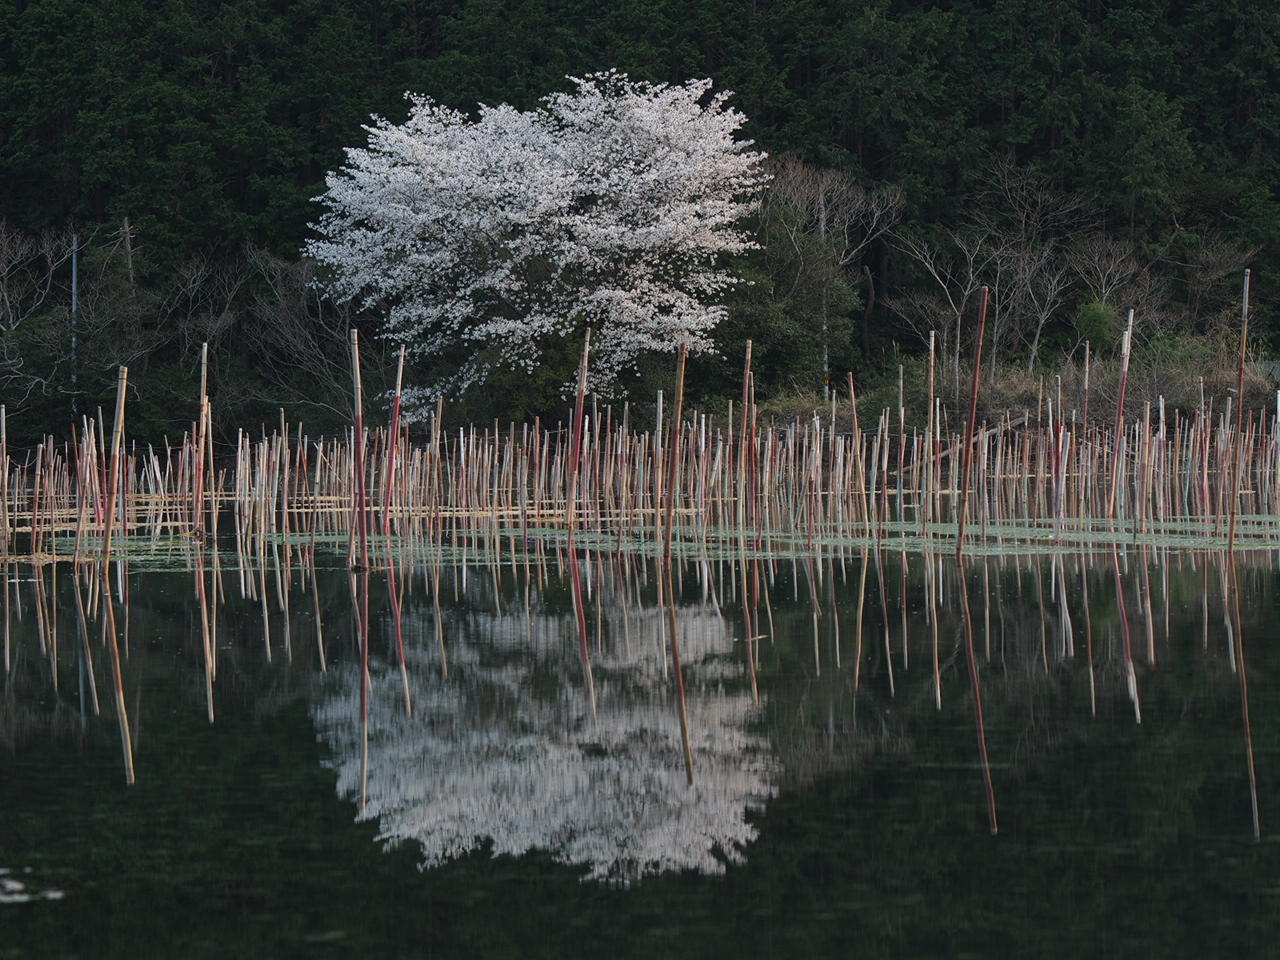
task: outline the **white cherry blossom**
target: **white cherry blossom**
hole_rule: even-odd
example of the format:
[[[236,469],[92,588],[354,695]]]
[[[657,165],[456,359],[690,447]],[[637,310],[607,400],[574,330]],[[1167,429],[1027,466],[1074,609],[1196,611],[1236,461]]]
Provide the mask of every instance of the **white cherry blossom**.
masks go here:
[[[610,72],[572,79],[572,91],[548,95],[535,110],[481,106],[474,118],[412,93],[409,118],[400,125],[375,117],[366,147],[348,149],[345,166],[327,177],[327,191],[317,199],[325,208],[306,251],[323,267],[328,294],[382,314],[389,338],[406,343],[413,355],[438,369],[439,379],[417,391],[419,401],[481,383],[495,367],[532,370],[551,343],[593,329],[592,389],[608,392],[621,372],[646,351],[671,351],[684,342],[694,351],[711,350],[710,332],[723,315],[722,295],[735,281],[722,259],[754,245],[740,225],[766,180],[762,154],[734,137],[746,121],[706,79],[678,85],[650,84]]]

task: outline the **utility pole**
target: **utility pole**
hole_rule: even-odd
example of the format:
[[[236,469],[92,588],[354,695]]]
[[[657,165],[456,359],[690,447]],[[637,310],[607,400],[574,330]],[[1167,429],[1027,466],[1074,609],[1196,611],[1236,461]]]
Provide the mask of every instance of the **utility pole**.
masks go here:
[[[78,233],[73,233],[72,242],[71,265],[71,302],[70,327],[72,405],[73,421],[79,418],[77,335],[78,305]]]

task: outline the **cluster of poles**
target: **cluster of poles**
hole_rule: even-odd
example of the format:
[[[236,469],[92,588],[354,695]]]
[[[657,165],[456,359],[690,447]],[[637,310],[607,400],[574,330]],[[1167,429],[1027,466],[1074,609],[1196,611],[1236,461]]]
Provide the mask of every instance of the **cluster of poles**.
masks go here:
[[[209,711],[212,720],[217,634],[207,603],[221,591],[218,546],[233,537],[242,590],[260,600],[270,656],[268,567],[275,568],[277,602],[286,604],[294,554],[314,580],[317,550],[345,549],[364,665],[363,712],[367,715],[371,572],[386,569],[407,710],[412,711],[399,616],[413,558],[426,558],[439,618],[440,567],[483,530],[492,542],[551,538],[567,552],[586,686],[594,702],[588,625],[578,550],[649,554],[658,561],[688,781],[695,782],[679,642],[675,561],[703,563],[734,556],[753,692],[762,609],[767,611],[761,564],[781,555],[802,556],[807,567],[825,551],[862,550],[858,648],[869,553],[955,551],[967,632],[967,652],[992,831],[997,829],[964,555],[1031,543],[1056,551],[1110,548],[1119,576],[1119,548],[1125,541],[1170,542],[1181,536],[1202,547],[1212,537],[1233,557],[1235,546],[1269,544],[1280,529],[1280,413],[1204,402],[1190,413],[1145,405],[1141,419],[1126,420],[1125,393],[1133,325],[1132,311],[1122,340],[1119,396],[1110,421],[1090,416],[1088,376],[1078,408],[1067,413],[1060,391],[1043,398],[1036,411],[990,424],[976,422],[988,294],[982,291],[969,411],[960,429],[948,422],[935,391],[932,345],[927,423],[908,431],[902,399],[864,430],[852,374],[846,397],[804,422],[762,423],[755,395],[751,345],[746,347],[740,400],[721,423],[683,408],[687,347],[680,351],[671,405],[659,393],[653,423],[635,423],[630,407],[602,407],[586,391],[591,337],[584,343],[570,423],[444,428],[443,403],[415,422],[402,411],[403,350],[387,423],[365,424],[358,335],[351,336],[353,419],[346,437],[312,439],[285,420],[256,440],[241,431],[232,456],[215,457],[205,349],[202,358],[197,417],[177,447],[140,449],[125,438],[127,369],[120,369],[114,419],[85,417],[65,442],[48,437],[19,461],[8,452],[4,406],[0,406],[0,562],[53,566],[71,559],[83,653],[90,655],[88,623],[96,614],[112,666],[128,779],[134,779],[109,571],[117,569],[117,599],[125,599],[123,564],[130,555],[197,549]],[[1249,306],[1246,274],[1237,399],[1242,396]]]
[[[223,506],[233,506],[236,535],[314,532],[348,535],[352,562],[370,535],[440,542],[451,524],[482,518],[500,527],[551,528],[616,539],[620,547],[702,551],[737,546],[744,536],[753,549],[810,548],[820,541],[907,539],[931,549],[987,543],[1002,549],[1015,542],[1096,543],[1140,537],[1213,537],[1258,545],[1280,532],[1280,393],[1275,411],[1243,408],[1243,344],[1238,392],[1217,409],[1211,396],[1194,411],[1166,410],[1162,399],[1144,404],[1141,417],[1126,419],[1125,392],[1133,316],[1123,338],[1120,395],[1111,418],[1091,416],[1087,364],[1083,392],[1069,410],[1060,388],[1041,398],[1036,410],[977,424],[978,377],[974,378],[971,409],[960,425],[949,422],[930,375],[927,421],[908,429],[902,399],[864,430],[852,374],[847,395],[805,421],[761,423],[748,343],[741,396],[722,419],[684,414],[682,383],[670,405],[659,392],[653,422],[637,423],[629,406],[601,408],[581,376],[571,423],[493,424],[444,429],[444,401],[412,421],[400,408],[403,355],[389,422],[369,426],[361,408],[357,338],[352,339],[355,416],[346,437],[312,439],[283,417],[269,435],[237,434],[233,456],[214,456],[211,408],[202,371],[198,417],[176,447],[142,449],[124,439],[127,370],[120,371],[115,424],[86,416],[67,441],[48,437],[19,460],[8,453],[4,407],[0,405],[0,555],[52,556],[74,539],[75,553],[117,539],[216,536]]]

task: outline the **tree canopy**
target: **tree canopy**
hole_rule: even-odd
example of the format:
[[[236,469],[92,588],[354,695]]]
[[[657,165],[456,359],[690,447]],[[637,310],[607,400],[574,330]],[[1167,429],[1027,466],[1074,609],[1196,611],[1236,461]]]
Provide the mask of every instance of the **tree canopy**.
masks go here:
[[[475,123],[478,102],[534,112],[547,92],[572,93],[568,77],[613,67],[639,82],[678,84],[690,77],[711,77],[748,119],[740,132],[772,156],[792,155],[870,191],[896,190],[899,223],[839,268],[813,217],[774,206],[762,212],[757,238],[784,238],[786,245],[750,252],[734,269],[753,283],[730,292],[715,345],[729,357],[754,338],[760,392],[821,383],[824,351],[831,372],[920,350],[920,306],[945,295],[911,246],[934,250],[933,264],[960,269],[986,211],[994,169],[1006,164],[1059,196],[1079,198],[1087,207],[1071,238],[1055,234],[1011,247],[1001,235],[989,249],[1020,250],[1024,265],[1051,249],[1062,267],[1082,241],[1137,268],[1107,295],[1160,317],[1141,334],[1210,330],[1234,309],[1226,277],[1243,260],[1254,266],[1257,334],[1273,340],[1278,325],[1265,293],[1280,245],[1280,11],[1241,2],[1005,0],[750,0],[623,0],[605,7],[582,0],[413,0],[196,3],[192,0],[19,0],[0,9],[0,220],[28,239],[79,231],[97,288],[102,350],[83,351],[78,389],[87,408],[111,388],[89,361],[148,356],[151,383],[191,370],[193,344],[222,337],[239,349],[214,376],[214,388],[231,387],[238,418],[301,399],[326,409],[292,356],[330,367],[304,316],[331,328],[365,320],[307,299],[297,252],[316,213],[312,201],[372,113],[400,125],[414,108],[402,92],[416,89]],[[1086,327],[1102,335],[1117,304],[1096,296],[1073,267],[1065,294],[1054,295],[1052,271],[1010,293],[1009,304],[1057,304],[1050,313],[1010,318],[1007,357],[1025,368],[1072,347]],[[64,347],[70,266],[58,255],[53,287],[19,339],[26,371],[44,380],[0,386],[49,428],[66,421],[71,391]],[[737,362],[703,358],[696,386],[725,392]],[[248,343],[273,377],[265,379],[241,358]],[[784,225],[806,218],[801,245],[791,244]],[[541,388],[541,372],[517,383],[526,394]],[[154,403],[158,420],[174,408],[167,396]],[[287,337],[271,325],[288,316]]]
[[[402,125],[379,119],[368,129],[368,147],[348,150],[344,168],[328,177],[322,215],[306,251],[326,269],[327,286],[336,297],[386,312],[386,335],[403,342],[436,373],[424,396],[464,390],[503,367],[533,372],[550,342],[594,329],[592,385],[599,392],[613,387],[620,372],[644,351],[669,351],[681,342],[703,352],[711,347],[709,333],[726,311],[719,297],[736,279],[719,258],[754,245],[741,226],[765,180],[761,155],[733,136],[745,120],[706,79],[672,86],[631,81],[615,72],[575,80],[572,92],[546,95],[536,110],[481,106],[475,119],[425,97],[413,95],[410,116]]]

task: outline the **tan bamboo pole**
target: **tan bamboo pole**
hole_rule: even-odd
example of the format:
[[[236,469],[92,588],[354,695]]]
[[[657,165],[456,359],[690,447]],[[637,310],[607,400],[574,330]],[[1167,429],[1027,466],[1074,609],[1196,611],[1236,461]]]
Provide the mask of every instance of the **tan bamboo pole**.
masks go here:
[[[76,497],[76,506],[77,518],[71,568],[74,601],[76,605],[78,630],[81,643],[81,653],[88,675],[91,700],[95,716],[101,714],[93,660],[80,582],[80,570],[83,530],[88,504],[86,492],[81,489]],[[81,453],[78,471],[82,484],[89,465]]]
[[[1131,350],[1134,319],[1134,311],[1131,307],[1122,341],[1121,356],[1121,368],[1115,420],[1111,469],[1111,481],[1107,500],[1106,519],[1113,521],[1122,467],[1121,457],[1124,422],[1124,407]]]
[[[1084,427],[1087,431],[1089,420],[1088,416],[1089,411],[1091,357],[1091,348],[1090,341],[1086,340],[1084,345],[1085,349],[1084,375],[1083,386],[1083,398],[1081,420]]]
[[[673,669],[675,676],[679,719],[687,780],[691,787],[695,781],[695,771],[692,751],[676,608],[677,604],[672,577],[672,535],[674,520],[679,437],[683,412],[683,397],[688,346],[686,342],[681,345],[677,369],[675,409],[670,428],[667,458],[668,479],[663,551]]]
[[[854,451],[856,478],[861,503],[866,536],[870,538],[873,534],[870,509],[866,484],[866,475],[863,454],[863,445],[858,413],[854,374],[847,372],[853,432],[852,439]]]
[[[0,555],[7,555],[10,551],[9,490],[9,462],[7,442],[7,412],[5,404],[0,404]]]
[[[362,812],[367,805],[368,758],[369,750],[369,705],[370,685],[369,662],[370,631],[369,616],[369,561],[367,515],[367,496],[365,482],[365,451],[362,407],[363,403],[358,331],[353,328],[350,333],[351,367],[353,382],[353,424],[351,454],[354,483],[352,493],[355,525],[358,533],[361,552],[359,567],[359,585],[353,598],[359,627],[361,657],[360,692],[362,735],[363,741],[361,806]]]
[[[198,538],[204,534],[202,505],[204,488],[205,445],[207,441],[207,392],[208,346],[207,342],[201,346],[201,364],[198,421],[196,442],[192,460],[192,499],[191,522],[194,533]]]
[[[354,483],[353,494],[355,519],[361,554],[360,566],[367,570],[369,565],[369,551],[367,517],[367,495],[365,481],[365,448],[362,404],[363,404],[358,331],[354,329],[350,330],[351,366],[353,381],[353,433],[352,454]]]
[[[412,705],[402,624],[402,608],[397,579],[396,564],[391,545],[391,502],[395,482],[397,446],[400,426],[403,377],[406,352],[406,347],[402,345],[398,362],[390,426],[387,440],[386,471],[382,523],[383,542],[387,560],[389,598],[392,606],[399,664],[401,672],[406,714],[412,716]]]
[[[1235,433],[1232,444],[1229,532],[1227,549],[1233,551],[1236,533],[1238,506],[1240,497],[1239,480],[1241,460],[1244,454],[1242,440],[1242,421],[1245,404],[1244,391],[1244,380],[1247,355],[1249,313],[1250,270],[1245,268],[1243,278],[1241,318],[1241,337],[1237,380]]]
[[[317,524],[312,522],[310,532],[310,546],[308,551],[309,569],[313,599],[313,610],[315,623],[317,650],[321,672],[327,672],[327,666],[318,580],[316,549]],[[319,504],[320,471],[317,467],[312,486],[314,503]]]
[[[101,566],[101,586],[105,612],[102,622],[103,642],[109,648],[112,659],[116,706],[125,766],[126,783],[132,784],[136,781],[131,736],[124,691],[119,649],[116,633],[114,612],[110,597],[110,559],[112,524],[119,481],[121,448],[123,443],[123,436],[128,367],[120,366],[118,373],[117,394],[111,451],[111,465],[105,504]]]
[[[924,443],[923,474],[917,492],[918,515],[921,535],[927,539],[930,535],[929,527],[934,479],[934,465],[931,461],[934,446],[933,439],[936,430],[934,397],[935,393],[935,332],[930,330],[929,345],[928,376],[928,408]]]
[[[444,397],[439,395],[433,422],[431,467],[430,472],[431,534],[434,545],[439,555],[432,565],[432,588],[433,616],[438,648],[441,656],[441,672],[443,677],[448,677],[448,656],[444,632],[442,611],[440,601],[440,580],[443,557],[444,522],[443,517],[443,471],[441,443],[443,428],[443,415]]]
[[[904,385],[904,365],[899,363],[898,376],[898,416],[899,438],[897,454],[896,505],[896,513],[897,521],[901,524],[904,520],[904,480],[906,435],[905,428]],[[886,476],[883,480],[887,497],[888,484]],[[887,505],[882,519],[887,521]],[[884,415],[887,421],[888,410]]]
[[[583,420],[585,413],[585,399],[587,384],[591,331],[588,327],[584,339],[584,344],[578,371],[569,460],[567,464],[565,494],[567,527],[571,537],[576,527],[578,502],[578,479],[581,467],[580,461],[583,447]]]
[[[588,631],[581,578],[574,539],[578,506],[578,479],[582,452],[583,422],[588,373],[591,332],[589,327],[586,332],[578,372],[569,461],[566,465],[565,497],[566,511],[568,563],[571,581],[573,605],[578,629],[584,677],[593,718],[598,717],[598,708],[590,652]]]
[[[736,505],[737,525],[740,530],[745,528],[746,520],[746,506],[747,472],[750,461],[748,453],[748,411],[752,358],[752,341],[748,340],[746,345],[743,374],[737,465],[737,501]]]

